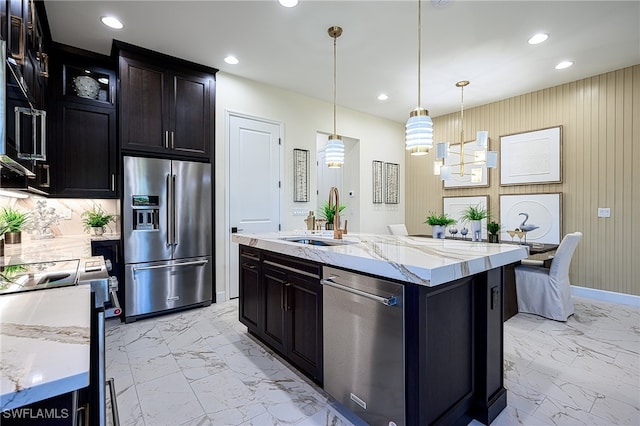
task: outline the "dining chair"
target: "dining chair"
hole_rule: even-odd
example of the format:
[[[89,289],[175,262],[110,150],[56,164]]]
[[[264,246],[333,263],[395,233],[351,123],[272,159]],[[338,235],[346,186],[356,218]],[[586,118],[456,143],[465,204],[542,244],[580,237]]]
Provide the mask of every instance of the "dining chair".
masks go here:
[[[392,225],[387,225],[388,230],[391,235],[404,235],[404,236],[408,235],[408,232],[406,227],[405,224],[390,224]]]
[[[571,298],[571,292],[569,276],[570,263],[576,248],[582,237],[582,232],[575,232],[565,235],[559,246],[551,262],[550,268],[528,264],[519,265],[515,267],[515,272],[518,312],[531,313],[555,320],[565,322],[575,312]]]

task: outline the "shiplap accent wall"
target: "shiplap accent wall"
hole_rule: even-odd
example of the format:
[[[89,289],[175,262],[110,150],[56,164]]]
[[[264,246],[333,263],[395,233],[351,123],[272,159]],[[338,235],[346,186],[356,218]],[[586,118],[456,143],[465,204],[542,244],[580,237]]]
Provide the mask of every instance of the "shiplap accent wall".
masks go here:
[[[477,130],[489,130],[490,149],[499,151],[499,136],[562,125],[562,183],[501,187],[499,169],[490,170],[489,188],[457,189],[444,190],[438,176],[433,175],[434,150],[422,157],[406,156],[406,224],[410,233],[431,233],[424,221],[429,211],[442,212],[442,196],[489,195],[489,210],[499,219],[499,194],[563,192],[562,219],[563,234],[580,230],[584,235],[571,263],[571,283],[579,286],[640,296],[640,64],[623,69],[474,108],[465,108],[464,127],[465,139],[472,140]],[[434,141],[458,142],[460,116],[459,112],[434,118]],[[611,218],[597,218],[597,207],[611,207]]]

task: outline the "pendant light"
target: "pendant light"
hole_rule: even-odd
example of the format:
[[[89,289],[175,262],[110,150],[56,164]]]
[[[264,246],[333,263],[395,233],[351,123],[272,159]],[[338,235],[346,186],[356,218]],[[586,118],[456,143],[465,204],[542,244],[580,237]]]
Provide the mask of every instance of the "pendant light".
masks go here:
[[[410,151],[410,155],[426,155],[433,146],[433,124],[428,111],[421,107],[421,14],[421,0],[418,0],[418,94],[417,96],[418,104],[417,108],[410,112],[410,116],[406,124],[406,132],[405,136],[406,150]]]
[[[469,81],[464,80],[456,83],[456,87],[461,88],[460,139],[459,147],[457,152],[453,152],[447,142],[441,142],[436,145],[436,160],[434,164],[434,173],[440,176],[441,180],[446,180],[452,178],[451,167],[455,166],[459,167],[459,177],[465,177],[465,166],[469,165],[473,166],[470,171],[472,183],[477,183],[482,181],[484,168],[497,168],[497,152],[493,151],[487,151],[488,145],[488,131],[478,131],[476,135],[475,146],[472,152],[465,154],[464,130],[464,89],[469,83]],[[459,158],[458,163],[445,165],[444,159],[451,154],[458,154]]]
[[[340,37],[343,31],[341,27],[337,26],[333,26],[328,29],[329,36],[333,38],[333,57],[334,61],[333,74],[333,80],[334,84],[333,89],[333,134],[329,135],[328,141],[325,150],[325,162],[329,168],[340,168],[344,163],[344,144],[341,136],[336,133],[336,96],[337,90],[336,57],[336,41],[338,37]]]

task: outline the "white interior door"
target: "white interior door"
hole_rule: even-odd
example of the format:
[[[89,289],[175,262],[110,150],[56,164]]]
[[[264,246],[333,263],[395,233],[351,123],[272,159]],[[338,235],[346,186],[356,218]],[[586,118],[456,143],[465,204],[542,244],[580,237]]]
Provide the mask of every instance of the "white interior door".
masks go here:
[[[278,232],[280,224],[280,209],[281,201],[280,176],[281,172],[280,125],[246,117],[229,115],[229,145],[230,159],[229,164],[230,172],[229,200],[231,232],[236,227],[238,232],[251,233]],[[234,298],[239,296],[238,267],[238,245],[229,239],[229,267],[228,298]]]

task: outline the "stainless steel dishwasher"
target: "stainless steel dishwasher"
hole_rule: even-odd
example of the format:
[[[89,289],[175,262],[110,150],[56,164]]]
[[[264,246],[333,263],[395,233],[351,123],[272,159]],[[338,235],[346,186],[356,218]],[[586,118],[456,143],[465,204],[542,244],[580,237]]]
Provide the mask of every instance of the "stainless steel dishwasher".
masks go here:
[[[405,425],[404,308],[404,285],[329,267],[323,267],[323,330],[324,390],[368,423],[374,425]]]

